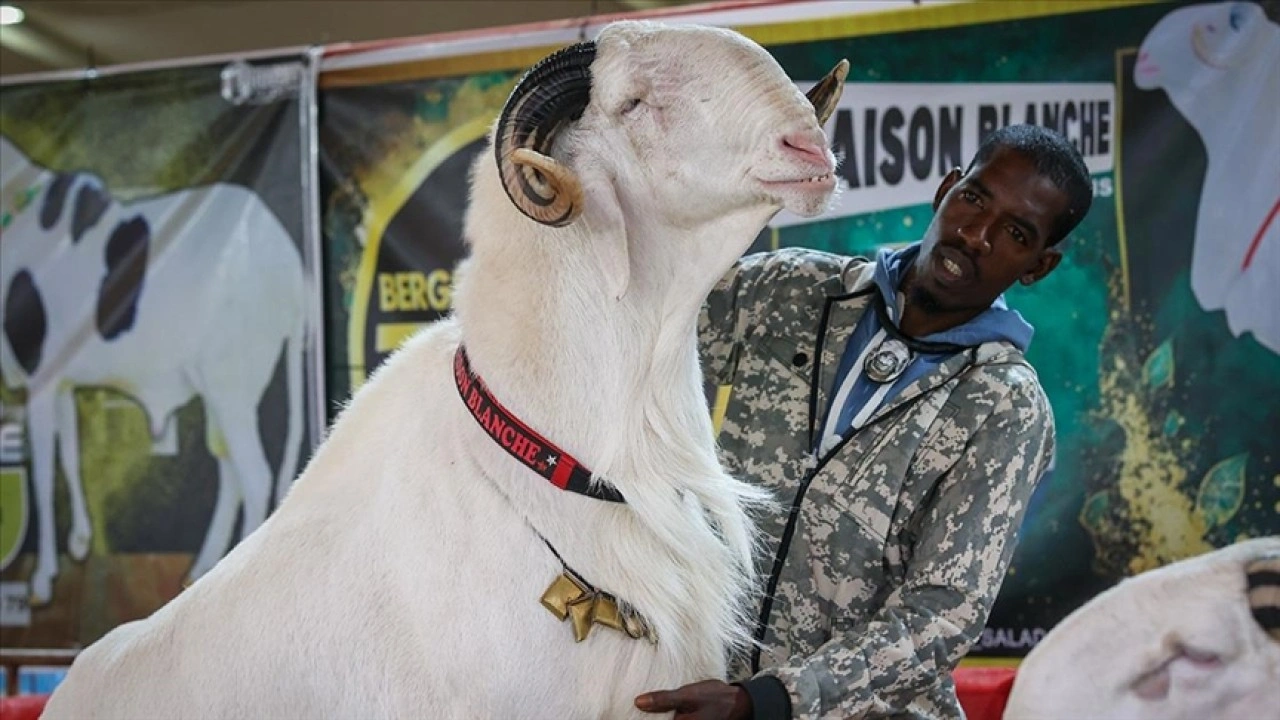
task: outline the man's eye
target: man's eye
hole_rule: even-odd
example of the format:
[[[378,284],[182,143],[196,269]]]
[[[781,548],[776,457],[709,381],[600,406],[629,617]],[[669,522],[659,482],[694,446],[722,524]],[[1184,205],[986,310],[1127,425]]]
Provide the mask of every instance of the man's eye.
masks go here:
[[[973,203],[978,200],[977,194],[970,190],[962,190],[960,194],[961,198],[967,202]]]
[[[1026,244],[1026,237],[1025,233],[1015,226],[1010,226],[1009,231],[1012,238],[1017,242],[1021,244]]]

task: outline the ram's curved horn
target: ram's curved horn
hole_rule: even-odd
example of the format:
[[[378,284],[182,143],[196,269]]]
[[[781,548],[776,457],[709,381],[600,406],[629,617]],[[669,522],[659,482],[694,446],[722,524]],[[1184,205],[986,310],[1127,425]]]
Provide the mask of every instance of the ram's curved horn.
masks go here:
[[[578,119],[589,102],[591,87],[590,67],[596,55],[596,44],[587,41],[567,47],[547,57],[527,72],[514,88],[501,113],[495,138],[495,154],[503,187],[514,205],[527,216],[540,223],[556,227],[567,225],[575,220],[582,211],[583,194],[580,182],[572,171],[550,156],[551,147],[559,131],[568,123]]]
[[[837,106],[843,91],[844,85],[850,66],[848,60],[842,59],[827,75],[805,94],[813,106],[820,126],[825,124]]]
[[[1262,628],[1273,640],[1280,642],[1280,553],[1272,553],[1248,562],[1245,567],[1248,589],[1248,599],[1252,615]]]

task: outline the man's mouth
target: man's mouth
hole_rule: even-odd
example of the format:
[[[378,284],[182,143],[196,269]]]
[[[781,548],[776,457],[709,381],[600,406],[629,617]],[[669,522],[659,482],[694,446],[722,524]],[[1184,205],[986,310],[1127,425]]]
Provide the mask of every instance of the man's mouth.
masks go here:
[[[954,249],[942,247],[938,247],[935,252],[935,260],[936,274],[938,281],[944,284],[951,285],[967,282],[973,275],[973,265],[969,259]]]

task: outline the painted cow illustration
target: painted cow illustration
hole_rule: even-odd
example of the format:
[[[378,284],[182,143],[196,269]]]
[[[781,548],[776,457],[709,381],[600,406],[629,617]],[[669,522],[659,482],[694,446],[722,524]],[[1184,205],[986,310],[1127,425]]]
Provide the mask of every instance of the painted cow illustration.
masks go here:
[[[258,405],[283,351],[288,399],[286,443],[274,488],[282,497],[296,468],[302,437],[302,357],[305,327],[304,273],[300,253],[285,228],[259,197],[242,186],[219,183],[123,203],[113,198],[99,178],[86,172],[59,173],[34,164],[9,140],[0,136],[0,298],[4,329],[0,341],[0,372],[8,386],[27,389],[26,413],[37,518],[37,563],[31,579],[31,604],[48,603],[58,570],[54,523],[55,446],[68,484],[72,525],[66,546],[74,559],[86,557],[92,532],[82,487],[74,387],[111,387],[133,398],[145,410],[153,438],[161,437],[176,410],[198,395],[203,400],[209,449],[219,464],[219,487],[210,525],[187,579],[201,577],[227,552],[239,510],[243,509],[242,538],[259,526],[267,514],[274,480],[259,435]]]
[[[1280,37],[1280,26],[1269,20],[1260,6],[1249,2],[1226,2],[1176,9],[1162,18],[1143,40],[1133,74],[1136,86],[1146,89],[1164,88],[1171,102],[1201,136],[1209,158],[1199,204],[1190,280],[1196,299],[1206,311],[1223,309],[1233,335],[1251,332],[1262,345],[1280,354],[1280,231]]]

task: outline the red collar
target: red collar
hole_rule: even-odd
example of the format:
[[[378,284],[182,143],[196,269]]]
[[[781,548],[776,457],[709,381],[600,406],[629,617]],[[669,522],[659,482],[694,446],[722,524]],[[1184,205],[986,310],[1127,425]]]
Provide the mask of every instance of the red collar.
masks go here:
[[[479,377],[472,370],[464,347],[460,344],[454,356],[455,382],[462,400],[476,421],[496,443],[523,464],[559,488],[604,501],[624,503],[626,499],[615,488],[602,482],[591,483],[592,473],[574,458],[524,424],[497,401]]]

